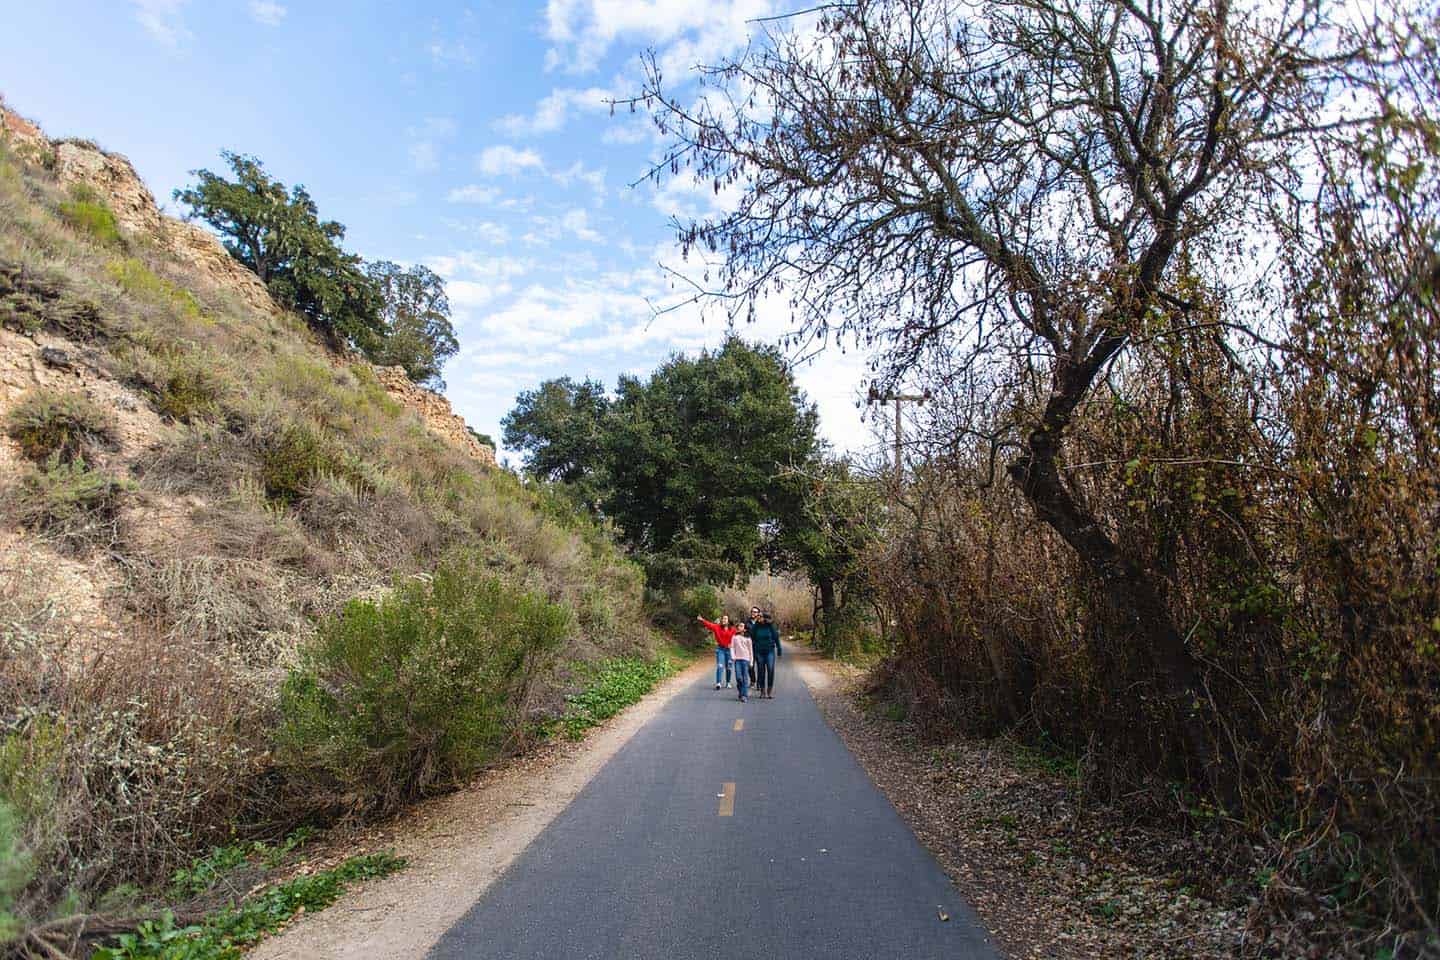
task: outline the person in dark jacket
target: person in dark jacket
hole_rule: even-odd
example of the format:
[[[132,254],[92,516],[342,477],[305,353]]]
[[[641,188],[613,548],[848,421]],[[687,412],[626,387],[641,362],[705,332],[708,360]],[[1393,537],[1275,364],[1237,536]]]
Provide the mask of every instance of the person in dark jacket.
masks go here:
[[[742,621],[747,633],[753,636],[753,631],[759,620],[761,613],[761,608],[758,606],[752,606],[748,617]],[[756,686],[757,675],[755,665],[752,661],[749,666],[749,682],[752,687]]]
[[[759,696],[763,699],[773,698],[773,691],[776,661],[783,654],[778,628],[768,610],[760,612],[753,628],[749,631],[752,639],[753,653]]]

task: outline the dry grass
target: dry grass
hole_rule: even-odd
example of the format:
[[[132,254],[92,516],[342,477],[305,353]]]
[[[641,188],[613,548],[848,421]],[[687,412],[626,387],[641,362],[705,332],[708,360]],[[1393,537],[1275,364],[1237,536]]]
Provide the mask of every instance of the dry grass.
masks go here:
[[[117,425],[114,415],[101,407],[82,392],[39,388],[26,393],[5,416],[5,428],[8,435],[15,440],[24,456],[37,463],[43,463],[53,455],[66,462],[84,454],[114,447],[117,441]]]
[[[121,506],[130,488],[109,473],[89,467],[82,457],[67,462],[54,453],[44,464],[27,468],[12,487],[4,492],[5,500],[0,515],[38,537],[58,545],[71,552],[84,554],[96,548],[109,549],[119,543]]]
[[[727,588],[722,595],[724,610],[734,618],[746,617],[751,606],[757,605],[771,611],[782,632],[810,630],[813,625],[813,597],[811,585],[807,581],[757,572],[743,588]]]
[[[121,635],[96,645],[57,628],[70,614],[68,598],[47,595],[47,573],[38,565],[0,586],[6,643],[0,654],[0,802],[21,799],[24,843],[40,867],[17,909],[28,922],[93,901],[116,883],[156,881],[213,840],[240,834],[274,834],[292,825],[298,809],[286,806],[272,756],[277,686],[316,621],[333,614],[351,597],[380,595],[392,580],[430,571],[446,551],[468,547],[493,573],[570,611],[579,627],[569,649],[617,652],[617,633],[629,653],[646,651],[653,637],[641,613],[641,578],[604,533],[503,473],[488,469],[438,440],[364,369],[334,362],[299,319],[255,312],[144,237],[125,237],[123,251],[88,224],[106,222],[102,200],[86,197],[83,211],[47,170],[20,162],[0,148],[0,311],[8,326],[91,344],[96,368],[141,390],[167,424],[148,444],[130,445],[100,472],[80,456],[107,435],[94,419],[83,419],[73,461],[47,459],[5,492],[4,519],[27,530],[27,541],[87,552],[95,581],[115,584],[103,603]]]

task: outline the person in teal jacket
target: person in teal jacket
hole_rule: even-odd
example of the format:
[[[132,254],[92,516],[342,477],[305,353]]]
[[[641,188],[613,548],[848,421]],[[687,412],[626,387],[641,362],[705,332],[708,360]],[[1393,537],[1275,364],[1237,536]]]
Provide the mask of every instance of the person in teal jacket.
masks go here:
[[[773,692],[776,662],[783,653],[779,631],[769,611],[762,611],[756,619],[753,627],[750,631],[756,674],[756,684],[760,697],[766,699],[773,698]]]

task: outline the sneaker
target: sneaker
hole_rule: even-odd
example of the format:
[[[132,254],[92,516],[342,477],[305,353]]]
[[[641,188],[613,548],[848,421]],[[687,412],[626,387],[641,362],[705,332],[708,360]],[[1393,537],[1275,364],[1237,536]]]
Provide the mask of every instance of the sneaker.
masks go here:
[[[715,685],[714,689],[718,690],[721,689],[721,684],[717,682]]]
[[[727,680],[725,684],[725,688],[728,689],[732,686],[731,681]]]

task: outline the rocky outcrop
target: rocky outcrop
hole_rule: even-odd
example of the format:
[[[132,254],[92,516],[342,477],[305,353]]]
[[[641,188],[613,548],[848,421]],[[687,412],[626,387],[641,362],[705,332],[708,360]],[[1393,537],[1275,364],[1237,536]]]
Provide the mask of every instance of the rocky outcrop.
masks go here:
[[[464,419],[453,412],[447,399],[414,383],[400,366],[372,367],[377,379],[394,398],[421,416],[431,431],[464,450],[477,459],[492,465],[497,462],[494,449],[478,441],[471,433]]]
[[[154,197],[126,157],[105,151],[92,142],[79,140],[50,141],[38,126],[9,110],[0,99],[0,140],[26,159],[53,169],[62,183],[86,185],[109,205],[122,231],[150,239],[195,270],[204,280],[259,312],[276,316],[283,312],[256,275],[232,256],[214,235],[199,226],[161,214]],[[433,432],[486,464],[496,464],[495,451],[475,439],[462,418],[453,412],[447,399],[411,382],[401,367],[375,368],[376,377],[399,402],[419,415]],[[355,355],[339,360],[353,364],[367,362]]]

